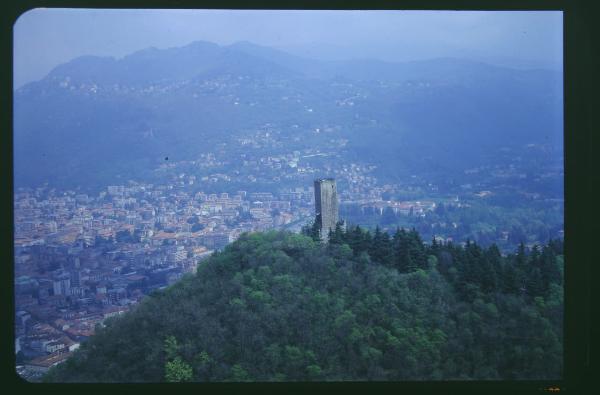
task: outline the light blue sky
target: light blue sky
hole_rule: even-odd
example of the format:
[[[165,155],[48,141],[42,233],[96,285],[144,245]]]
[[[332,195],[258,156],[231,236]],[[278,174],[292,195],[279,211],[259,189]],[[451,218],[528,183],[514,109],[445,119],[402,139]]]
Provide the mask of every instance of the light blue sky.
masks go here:
[[[225,45],[238,41],[246,41],[279,48],[301,55],[324,59],[375,58],[391,61],[404,61],[448,56],[467,58],[510,67],[527,68],[539,67],[557,69],[562,68],[562,11],[515,12],[445,11],[274,11],[214,10],[116,10],[36,9],[23,14],[14,25],[14,84],[16,88],[28,82],[41,79],[54,67],[81,55],[121,56],[151,46],[162,48],[181,46],[197,40],[203,40]]]

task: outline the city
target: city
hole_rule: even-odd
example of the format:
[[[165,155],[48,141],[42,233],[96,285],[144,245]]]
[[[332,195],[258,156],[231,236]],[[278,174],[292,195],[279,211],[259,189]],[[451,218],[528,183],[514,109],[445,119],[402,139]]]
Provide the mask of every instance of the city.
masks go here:
[[[297,231],[314,217],[313,187],[299,187],[278,193],[240,191],[232,196],[225,192],[218,194],[196,193],[192,196],[180,185],[156,185],[131,182],[127,185],[110,186],[96,197],[69,191],[61,194],[43,187],[27,192],[20,192],[15,195],[15,234],[16,346],[22,374],[30,379],[63,361],[108,318],[126,312],[152,290],[164,288],[180,279],[186,273],[193,273],[202,260],[236,239],[241,233],[271,229],[288,229]],[[422,213],[435,207],[434,202],[383,202],[380,197],[371,204],[394,207],[399,213]],[[366,202],[367,197],[357,193],[353,200]]]
[[[484,380],[555,379],[563,376],[564,218],[564,121],[561,13],[524,13],[351,11],[163,10],[113,10],[36,9],[25,12],[13,28],[16,72],[13,78],[12,204],[15,368],[19,377],[29,382],[168,382]],[[535,68],[511,52],[532,53],[545,46]],[[103,33],[98,38],[80,26],[46,32],[46,26],[67,27],[76,22]],[[125,46],[120,33],[107,41],[105,37],[120,30],[135,39]],[[68,54],[60,51],[66,41],[83,45]],[[55,59],[30,58],[36,53],[55,54]],[[189,29],[176,36],[173,21]],[[545,34],[524,36],[535,25]],[[150,28],[136,23],[155,19]],[[238,21],[254,21],[259,30]],[[459,48],[441,37],[453,37]],[[480,39],[470,43],[473,31]]]
[[[416,226],[421,233],[442,242],[455,240],[464,245],[464,232],[474,224],[441,215],[445,207],[469,211],[472,204],[486,204],[487,199],[508,188],[505,182],[523,179],[529,165],[516,155],[494,167],[466,169],[463,177],[471,183],[441,186],[426,178],[411,175],[400,184],[380,184],[373,165],[365,162],[354,163],[334,153],[326,154],[315,148],[263,156],[261,146],[284,146],[278,129],[272,125],[265,125],[249,140],[240,141],[233,145],[249,146],[235,161],[231,159],[231,147],[202,154],[196,161],[166,161],[154,171],[153,183],[129,181],[124,185],[110,185],[96,196],[72,190],[60,191],[51,187],[19,188],[15,194],[15,255],[16,349],[23,377],[34,378],[52,366],[63,361],[109,317],[126,312],[150,292],[172,285],[186,273],[193,273],[202,260],[236,239],[244,232],[284,229],[296,232],[314,219],[314,191],[310,180],[318,174],[333,174],[339,183],[341,219],[370,226],[382,225],[384,230],[391,231],[397,226]],[[552,207],[552,198],[527,192],[532,184],[525,183],[517,192],[525,198]],[[497,223],[493,241],[499,244],[506,243],[514,230]],[[558,225],[550,237],[563,237],[562,226]],[[552,179],[562,177],[562,173],[550,174]],[[237,185],[248,189],[231,192]],[[536,239],[542,241],[549,236],[541,235]],[[536,147],[523,147],[528,153]]]

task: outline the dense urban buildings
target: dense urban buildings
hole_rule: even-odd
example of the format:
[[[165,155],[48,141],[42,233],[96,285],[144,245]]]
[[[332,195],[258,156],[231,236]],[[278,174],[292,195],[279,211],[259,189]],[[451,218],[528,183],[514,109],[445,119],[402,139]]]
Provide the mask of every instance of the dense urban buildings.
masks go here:
[[[45,186],[33,189],[21,188],[15,195],[15,340],[18,370],[23,377],[34,380],[51,366],[62,362],[107,319],[127,311],[149,293],[174,283],[186,273],[193,272],[203,259],[239,237],[240,233],[273,229],[298,230],[313,218],[314,190],[309,187],[284,188],[279,191],[246,191],[211,193],[190,190],[191,183],[150,184],[130,181],[126,184],[109,186],[96,196],[74,191],[61,191]],[[322,207],[326,226],[335,227],[338,209],[335,180],[324,180],[325,189],[319,186],[322,196],[316,200]],[[398,202],[383,202],[380,195],[371,197],[373,189],[355,190],[347,199],[377,210],[382,204],[391,207]],[[434,209],[433,202],[406,202],[418,213]]]
[[[414,175],[401,184],[381,184],[373,175],[373,168],[361,163],[349,163],[334,169],[321,153],[309,150],[278,156],[254,157],[247,152],[243,168],[252,173],[254,178],[242,184],[244,174],[222,168],[217,153],[207,154],[192,162],[171,161],[158,168],[156,182],[129,181],[109,186],[96,192],[78,190],[58,189],[45,184],[36,188],[17,188],[14,198],[15,232],[15,319],[17,366],[23,377],[34,380],[51,366],[62,362],[108,318],[126,312],[149,293],[174,283],[186,273],[194,272],[203,259],[239,237],[240,233],[277,229],[297,231],[314,219],[314,212],[320,213],[323,238],[342,216],[348,223],[393,230],[398,226],[414,226],[427,239],[462,242],[466,236],[480,230],[456,219],[473,211],[472,205],[494,196],[504,185],[496,182],[497,187],[473,181],[471,185],[457,185],[454,193],[437,193],[437,185]],[[506,225],[497,224],[494,241],[511,251],[513,237],[518,243],[518,233]],[[482,180],[504,180],[521,169],[517,165],[501,173],[488,175],[485,169],[477,171]],[[332,174],[336,179],[317,180],[314,188],[308,185],[316,174]],[[332,155],[331,163],[339,159]]]

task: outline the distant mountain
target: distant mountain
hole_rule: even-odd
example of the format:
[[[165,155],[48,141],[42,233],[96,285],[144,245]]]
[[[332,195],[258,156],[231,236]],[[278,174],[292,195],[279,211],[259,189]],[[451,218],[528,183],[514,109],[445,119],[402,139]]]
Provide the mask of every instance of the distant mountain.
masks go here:
[[[199,153],[214,150],[218,143],[229,143],[225,150],[235,150],[236,139],[267,123],[275,125],[288,137],[302,132],[302,146],[319,146],[325,137],[306,132],[324,125],[338,125],[337,137],[348,140],[347,148],[339,154],[372,161],[390,175],[425,170],[454,171],[479,161],[499,145],[547,142],[560,146],[562,133],[562,76],[556,72],[515,70],[452,58],[402,63],[392,63],[373,60],[323,61],[302,58],[274,49],[243,42],[225,46],[204,42],[195,42],[183,47],[160,50],[149,48],[119,59],[90,56],[80,57],[57,67],[43,80],[25,85],[16,91],[14,102],[15,180],[17,186],[34,186],[46,181],[58,186],[92,187],[116,182],[115,177],[148,177],[167,155],[174,160],[196,158]],[[293,151],[293,141],[286,147]]]
[[[260,55],[237,50],[233,47],[221,47],[212,43],[197,41],[183,47],[160,50],[152,47],[133,53],[119,60],[109,57],[83,56],[57,67],[51,71],[46,79],[55,81],[60,79],[69,78],[72,83],[92,83],[100,85],[116,84],[132,86],[143,86],[148,84],[169,81],[181,81],[190,79],[217,71],[221,73],[254,73],[276,75],[290,77],[293,73]]]

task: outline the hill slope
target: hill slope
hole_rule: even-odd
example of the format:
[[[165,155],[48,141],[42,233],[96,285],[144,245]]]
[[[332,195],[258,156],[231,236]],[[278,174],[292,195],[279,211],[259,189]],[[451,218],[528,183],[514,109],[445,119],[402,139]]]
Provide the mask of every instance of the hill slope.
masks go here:
[[[184,47],[161,50],[150,48],[119,59],[85,56],[57,67],[43,80],[28,84],[16,91],[14,103],[15,181],[18,186],[35,186],[47,181],[58,187],[101,187],[115,182],[119,174],[123,179],[148,178],[166,156],[176,160],[196,159],[200,153],[214,152],[218,144],[226,143],[223,157],[240,162],[233,154],[241,148],[236,140],[268,123],[278,130],[289,152],[307,147],[316,147],[332,139],[348,139],[348,147],[340,152],[344,162],[359,157],[376,164],[384,173],[421,172],[433,168],[441,172],[471,167],[499,146],[538,143],[562,144],[562,75],[547,71],[519,71],[458,59],[440,59],[395,64],[372,60],[325,62],[299,58],[280,51],[243,42],[223,47],[211,43],[196,42]],[[310,131],[332,125],[338,131],[324,136]]]
[[[187,277],[164,291],[153,294],[126,316],[111,319],[65,363],[51,370],[44,380],[57,382],[212,381],[381,380],[490,379],[545,379],[562,377],[562,288],[560,247],[556,243],[527,256],[522,253],[502,259],[495,248],[484,250],[470,243],[465,249],[450,246],[424,246],[415,232],[398,232],[392,240],[378,232],[372,235],[356,228],[337,235],[326,247],[306,236],[280,232],[246,234],[201,265],[196,275]],[[521,281],[528,286],[525,294],[518,290]],[[541,278],[538,268],[547,265]],[[377,256],[389,250],[388,257]],[[548,279],[546,273],[557,275]]]

